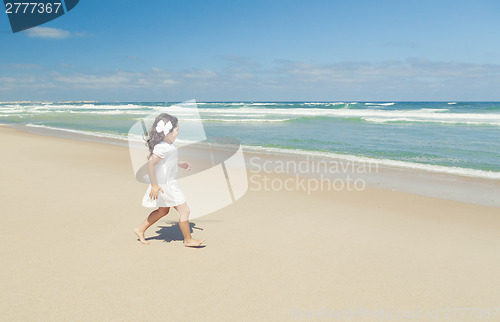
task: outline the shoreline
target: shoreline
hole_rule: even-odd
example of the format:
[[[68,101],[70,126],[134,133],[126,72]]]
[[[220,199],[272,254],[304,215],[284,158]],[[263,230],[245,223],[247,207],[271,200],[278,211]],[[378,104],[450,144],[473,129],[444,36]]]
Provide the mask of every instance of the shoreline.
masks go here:
[[[336,167],[341,170],[336,172],[318,173],[307,171],[300,171],[299,176],[320,180],[324,178],[332,180],[338,179],[345,180],[353,180],[360,179],[364,181],[366,187],[409,193],[436,198],[451,200],[491,207],[500,207],[500,184],[500,180],[474,177],[449,173],[443,173],[420,169],[402,167],[378,163],[376,159],[365,158],[368,161],[360,161],[355,158],[340,158],[302,153],[273,152],[261,151],[243,146],[243,152],[245,156],[247,171],[263,169],[266,164],[274,168],[276,174],[295,175],[295,173],[276,171],[276,167],[280,167],[284,163],[291,162],[295,164],[313,163],[325,164]],[[42,127],[33,127],[16,124],[2,124],[3,127],[14,129],[22,132],[45,136],[113,145],[128,148],[128,142],[124,139],[86,134],[75,131]],[[376,172],[370,171],[362,173],[354,169],[367,165],[365,164],[376,165]],[[251,162],[257,158],[258,162]]]
[[[339,160],[343,162],[372,163],[377,163],[384,167],[388,168],[403,169],[413,171],[418,171],[462,177],[466,177],[474,179],[496,180],[500,180],[500,171],[485,170],[420,163],[387,159],[379,159],[370,157],[336,153],[332,152],[292,149],[265,147],[242,145],[247,152],[265,155],[279,155],[288,158],[307,156],[314,158],[333,160]],[[108,143],[123,146],[128,146],[127,142],[128,136],[117,134],[110,134],[102,132],[96,132],[58,128],[42,125],[10,124],[0,124],[1,125],[32,133],[57,137],[69,137],[80,140]],[[191,144],[192,142],[177,140],[178,145]]]

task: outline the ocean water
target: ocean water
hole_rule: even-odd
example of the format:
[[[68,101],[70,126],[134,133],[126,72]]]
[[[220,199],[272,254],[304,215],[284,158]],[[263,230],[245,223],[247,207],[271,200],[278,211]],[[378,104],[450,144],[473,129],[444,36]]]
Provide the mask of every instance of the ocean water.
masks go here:
[[[197,106],[207,137],[232,137],[237,139],[248,149],[272,152],[280,152],[338,157],[356,160],[374,160],[389,165],[422,169],[431,171],[494,179],[500,179],[500,102],[198,102]],[[43,102],[18,102],[14,103],[0,103],[0,123],[53,128],[80,132],[97,136],[105,136],[126,140],[129,129],[134,123],[150,114],[166,112],[179,117],[181,129],[179,140],[186,142],[194,141],[189,132],[189,123],[198,121],[192,118],[192,108],[183,108],[167,102],[129,102],[111,103],[91,102],[69,103]]]

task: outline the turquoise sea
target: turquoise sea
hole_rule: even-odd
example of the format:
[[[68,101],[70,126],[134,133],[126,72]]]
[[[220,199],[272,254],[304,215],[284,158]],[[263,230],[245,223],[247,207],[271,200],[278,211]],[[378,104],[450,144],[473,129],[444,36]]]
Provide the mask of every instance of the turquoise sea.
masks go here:
[[[232,137],[237,139],[248,149],[339,157],[355,159],[374,159],[389,165],[426,169],[433,171],[496,179],[500,179],[500,102],[198,102],[197,106],[207,137]],[[21,124],[34,127],[44,127],[81,132],[97,136],[106,136],[127,140],[128,131],[134,123],[150,114],[166,112],[178,116],[181,123],[180,140],[186,142],[194,141],[185,125],[195,121],[190,117],[193,111],[177,106],[175,102],[37,102],[0,103],[0,124]]]

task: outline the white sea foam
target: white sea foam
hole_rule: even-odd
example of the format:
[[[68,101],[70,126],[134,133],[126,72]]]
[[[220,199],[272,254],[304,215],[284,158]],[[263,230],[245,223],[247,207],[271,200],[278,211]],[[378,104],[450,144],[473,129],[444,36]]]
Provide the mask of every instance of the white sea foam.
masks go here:
[[[496,113],[453,113],[446,109],[430,109],[408,110],[392,110],[354,109],[330,109],[306,108],[284,109],[279,108],[266,110],[249,108],[242,110],[231,110],[231,114],[238,115],[243,114],[247,116],[250,115],[261,114],[277,116],[281,118],[304,117],[312,117],[316,116],[335,117],[352,118],[352,117],[377,119],[377,122],[383,122],[383,119],[395,121],[393,119],[405,119],[405,121],[424,122],[441,122],[454,123],[492,125],[496,126],[500,125],[500,114]],[[200,115],[214,116],[227,114],[227,109],[222,109],[214,108],[207,111],[200,109]]]
[[[61,132],[68,132],[86,136],[107,139],[113,139],[123,141],[124,143],[131,138],[136,142],[145,142],[142,136],[135,135],[129,136],[125,134],[119,134],[107,133],[90,131],[67,129],[42,125],[28,123],[24,126],[46,129]],[[175,140],[177,145],[181,146],[197,142],[193,140],[178,139]]]
[[[500,125],[500,113],[454,113],[447,109],[422,108],[417,110],[391,110],[344,108],[346,109],[298,108],[275,108],[271,109],[253,108],[234,109],[220,108],[198,109],[175,106],[166,107],[162,106],[154,106],[147,110],[133,110],[133,108],[142,106],[132,104],[117,106],[107,106],[103,109],[99,106],[87,111],[80,110],[71,105],[58,104],[51,106],[26,106],[0,107],[0,114],[21,114],[25,116],[35,115],[31,113],[62,113],[66,111],[76,114],[87,114],[104,115],[109,114],[142,115],[149,110],[170,111],[180,118],[188,118],[199,111],[202,117],[212,121],[241,122],[281,122],[300,117],[313,117],[318,116],[338,118],[360,118],[369,122],[384,123],[401,121],[406,122],[433,122],[449,124],[492,125],[496,126]],[[85,104],[84,107],[94,107],[94,104]],[[342,104],[342,102],[330,103],[333,104]],[[236,105],[245,103],[232,103]]]
[[[126,140],[127,136],[126,135],[107,133],[94,131],[90,131],[78,130],[61,128],[43,125],[29,123],[24,126],[39,128],[47,129],[52,130],[68,132],[96,137],[107,138],[117,139],[122,140]]]
[[[321,152],[292,149],[285,149],[266,147],[259,147],[242,145],[248,151],[262,152],[272,154],[303,155],[313,157],[318,157],[338,159],[352,162],[377,164],[380,166],[394,167],[419,170],[423,171],[446,174],[456,175],[477,178],[500,180],[500,172],[478,170],[474,169],[442,166],[403,161],[399,161],[387,159],[380,159],[350,155],[346,155],[329,152]]]
[[[171,112],[180,118],[192,116],[194,112],[199,111],[201,115],[209,120],[214,120],[230,122],[281,122],[300,117],[313,117],[317,116],[349,118],[361,118],[369,122],[384,123],[401,121],[410,122],[435,122],[451,124],[488,125],[500,126],[500,115],[496,113],[454,113],[447,109],[440,109],[424,108],[417,110],[390,110],[345,108],[339,109],[309,108],[269,108],[250,107],[230,109],[217,107],[204,109],[199,109],[176,106],[152,106],[144,110],[144,106],[131,104],[108,106],[97,106],[93,104],[86,104],[78,106],[63,104],[55,104],[50,106],[35,105],[31,106],[0,107],[0,114],[9,114],[40,113],[52,112],[59,113],[66,111],[73,114],[106,115],[120,114],[125,115],[142,115],[152,110]],[[339,102],[325,103],[311,102],[306,104],[347,104],[355,104]],[[394,103],[364,103],[368,104],[383,104],[388,105]],[[246,103],[232,103],[230,104],[242,106]],[[228,117],[234,117],[239,119],[223,120]],[[275,118],[266,118],[266,116],[274,116]],[[205,103],[216,105],[221,103]],[[82,111],[83,108],[91,110]],[[253,103],[257,104],[268,104],[266,103]],[[139,107],[143,110],[135,110]]]
[[[264,119],[260,118],[260,119],[255,118],[251,119],[245,118],[247,119],[224,119],[220,118],[214,119],[207,118],[209,119],[204,118],[203,121],[214,122],[283,122],[287,121],[292,120],[291,118],[285,119]],[[183,117],[182,121],[198,121],[199,123],[199,119],[190,119],[188,118],[184,119]]]
[[[380,166],[395,167],[419,170],[437,173],[449,174],[469,177],[500,180],[500,172],[478,170],[474,169],[425,164],[412,162],[373,158],[339,154],[331,152],[320,152],[295,149],[284,149],[267,147],[242,145],[245,150],[273,154],[278,154],[301,155],[311,156],[332,158],[354,162],[368,163],[376,163]],[[128,139],[127,135],[68,129],[64,129],[50,126],[31,124],[25,126],[49,129],[54,130],[86,135],[95,137],[116,139],[124,141]],[[188,144],[195,143],[195,141],[185,140],[176,140],[181,146]],[[142,137],[137,136],[136,141],[143,142]]]
[[[88,109],[102,110],[117,109],[124,110],[139,109],[150,108],[150,106],[145,106],[132,104],[120,105],[99,105],[89,104],[77,105],[57,104],[51,105],[42,105],[34,107],[34,109],[69,109],[73,110]]]
[[[307,103],[303,103],[303,105],[307,105],[311,106],[318,105],[328,106],[343,105],[347,103],[341,102],[309,102]]]
[[[134,111],[112,110],[104,110],[86,111],[82,111],[67,109],[29,109],[31,110],[17,111],[11,111],[5,110],[7,111],[0,110],[0,114],[6,113],[8,114],[31,115],[44,114],[53,113],[57,113],[84,114],[92,115],[113,114],[139,115],[143,115],[147,113],[147,111]]]
[[[422,108],[418,110],[415,111],[428,112],[446,112],[451,110],[448,109],[438,109],[426,108]]]
[[[23,108],[23,106],[16,104],[12,105],[0,105],[1,106],[3,106],[0,109],[5,110],[11,110]]]
[[[251,105],[256,106],[266,106],[279,105],[279,103],[251,103]]]
[[[76,111],[70,110],[69,113],[74,114],[82,114],[101,115],[106,115],[106,114],[110,115],[117,114],[136,115],[143,115],[147,114],[147,111],[134,111],[114,110],[92,111]]]
[[[391,106],[396,104],[393,102],[389,103],[365,103],[365,105],[372,106]]]
[[[413,119],[405,118],[385,118],[367,117],[362,117],[362,119],[368,122],[375,123],[381,123],[400,122],[411,122],[412,120]]]
[[[221,104],[225,105],[229,105],[233,106],[234,105],[236,106],[241,105],[245,105],[250,103],[240,102],[226,102],[228,103],[222,102],[196,102],[197,105],[221,105]]]
[[[397,118],[386,118],[366,117],[361,118],[367,122],[376,123],[380,123],[403,122],[417,122],[424,123],[428,122],[444,124],[456,124],[475,125],[498,126],[500,126],[500,122],[476,121],[458,121],[436,120],[438,119],[431,120],[427,119]]]
[[[210,106],[220,106],[226,108],[234,106],[242,106],[247,105],[252,103],[238,102],[231,103],[225,102],[227,103],[221,102],[208,102],[202,103],[198,102],[196,103],[198,107],[205,105]],[[173,105],[167,107],[178,106],[178,104],[177,104]]]
[[[216,116],[221,117],[255,117],[259,116],[260,117],[264,117],[267,115],[262,113],[260,114],[220,114]]]
[[[11,109],[0,109],[0,114],[17,114],[22,113],[22,111]]]

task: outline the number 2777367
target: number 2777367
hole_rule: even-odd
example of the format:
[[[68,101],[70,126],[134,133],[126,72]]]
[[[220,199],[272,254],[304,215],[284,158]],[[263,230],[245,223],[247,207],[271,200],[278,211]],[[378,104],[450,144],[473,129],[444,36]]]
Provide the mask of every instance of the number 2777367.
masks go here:
[[[26,14],[48,14],[57,13],[61,10],[62,2],[46,3],[40,3],[32,2],[28,3],[8,2],[5,5],[7,14],[21,14],[19,13]]]

